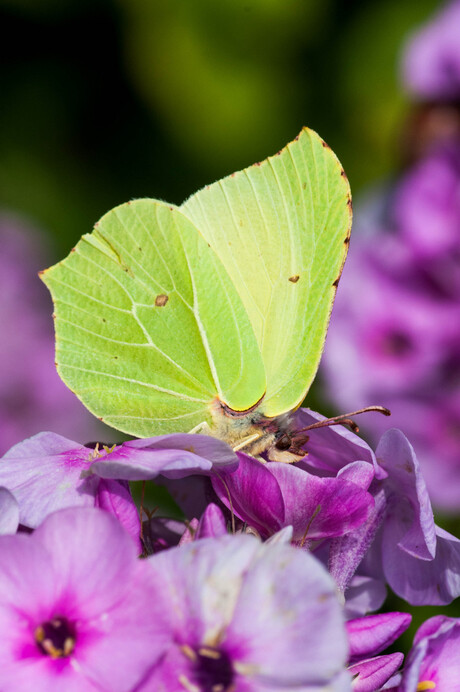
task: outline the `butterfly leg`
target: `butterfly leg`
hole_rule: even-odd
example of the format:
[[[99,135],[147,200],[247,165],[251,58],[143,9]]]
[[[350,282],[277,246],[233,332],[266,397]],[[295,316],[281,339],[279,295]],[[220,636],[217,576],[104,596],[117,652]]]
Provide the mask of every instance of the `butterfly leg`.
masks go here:
[[[204,421],[195,426],[191,431],[190,429],[189,434],[200,434],[211,435],[211,429],[209,425],[206,421]]]

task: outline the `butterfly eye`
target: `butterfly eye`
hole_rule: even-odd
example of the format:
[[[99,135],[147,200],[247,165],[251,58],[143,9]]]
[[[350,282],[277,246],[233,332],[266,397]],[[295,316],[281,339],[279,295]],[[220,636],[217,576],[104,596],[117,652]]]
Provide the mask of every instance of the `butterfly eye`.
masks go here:
[[[284,451],[289,450],[289,449],[291,445],[291,439],[289,435],[285,434],[283,434],[276,443],[275,446],[278,450]]]

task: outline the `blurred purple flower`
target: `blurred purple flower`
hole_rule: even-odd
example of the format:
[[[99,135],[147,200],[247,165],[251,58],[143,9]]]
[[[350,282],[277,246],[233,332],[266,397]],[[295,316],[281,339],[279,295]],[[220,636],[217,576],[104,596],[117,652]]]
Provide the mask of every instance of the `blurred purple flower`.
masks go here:
[[[417,98],[427,100],[451,100],[458,98],[460,87],[460,4],[459,0],[453,0],[440,10],[438,14],[410,38],[405,49],[403,65],[403,79],[406,86]]]
[[[396,188],[394,202],[394,221],[405,242],[409,245],[415,256],[426,262],[443,259],[460,261],[460,143],[454,142],[436,149],[416,163],[403,175]],[[460,95],[460,46],[459,49],[459,79],[457,90]],[[458,8],[459,20],[458,31],[460,36],[460,2]]]
[[[351,251],[340,286],[325,350],[322,369],[330,396],[343,410],[374,404],[384,405],[392,411],[394,424],[408,434],[419,455],[434,502],[444,510],[457,511],[460,498],[460,303],[460,143],[452,144],[431,151],[403,175],[392,192],[384,191],[384,203],[373,203],[377,210],[374,215],[365,208],[363,220],[357,224],[363,231]],[[386,427],[382,418],[375,416],[366,418],[365,424],[376,440]],[[366,230],[362,224],[371,224]]]
[[[439,691],[460,692],[460,619],[440,615],[429,619],[420,627],[415,636],[413,646],[407,657],[401,681],[397,688],[397,692],[414,692],[433,689]]]
[[[0,455],[17,442],[48,427],[51,419],[56,432],[78,438],[91,439],[101,434],[103,427],[84,407],[59,378],[54,363],[54,336],[51,316],[52,306],[46,290],[37,275],[38,270],[49,264],[50,254],[46,247],[46,239],[36,231],[11,216],[1,214],[0,220],[0,322],[3,326],[0,338]]]
[[[272,545],[260,543],[256,538],[248,536],[228,536],[215,539],[206,539],[163,552],[148,559],[156,585],[162,592],[164,601],[169,605],[170,626],[174,631],[174,642],[148,680],[139,688],[139,692],[155,692],[183,689],[194,690],[239,690],[249,692],[290,689],[315,692],[326,687],[334,692],[349,691],[350,679],[345,671],[347,648],[342,612],[336,597],[334,584],[325,570],[312,556],[282,543]]]
[[[375,267],[368,258],[367,253],[357,254],[345,271],[325,350],[324,369],[331,394],[338,403],[346,408],[376,404],[388,405],[392,398],[414,388],[428,387],[436,377],[436,370],[455,352],[460,320],[460,306],[442,301],[429,294],[411,290]],[[366,420],[370,427],[383,424],[376,416]]]
[[[144,561],[137,560],[135,548],[130,537],[114,519],[100,510],[74,508],[55,513],[30,535],[0,536],[0,639],[0,687],[3,692],[20,692],[62,690],[69,692],[88,692],[102,689],[117,692],[130,692],[161,656],[170,643],[171,636],[163,595],[152,578],[152,572]]]

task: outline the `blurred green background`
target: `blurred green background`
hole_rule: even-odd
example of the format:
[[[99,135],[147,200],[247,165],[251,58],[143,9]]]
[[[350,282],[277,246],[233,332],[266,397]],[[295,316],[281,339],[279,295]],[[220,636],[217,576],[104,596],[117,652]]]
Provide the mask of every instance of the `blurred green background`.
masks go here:
[[[347,172],[355,195],[365,186],[396,171],[401,162],[401,132],[411,104],[399,84],[399,60],[404,39],[440,5],[433,0],[243,0],[0,0],[1,63],[0,86],[0,210],[18,213],[51,236],[51,263],[61,258],[108,209],[131,198],[150,196],[178,203],[201,186],[277,151],[306,124],[318,131],[337,153]],[[417,623],[436,612],[460,613],[455,604],[448,609],[417,609]],[[390,606],[407,609],[406,604],[393,600]]]
[[[57,259],[110,208],[133,197],[152,196],[178,203],[204,184],[277,151],[306,124],[317,130],[340,156],[355,192],[367,183],[393,170],[398,161],[398,131],[408,105],[398,83],[398,59],[404,37],[431,13],[438,3],[431,0],[408,1],[394,0],[192,0],[0,0],[1,49],[0,173],[1,207],[25,214],[52,235]]]

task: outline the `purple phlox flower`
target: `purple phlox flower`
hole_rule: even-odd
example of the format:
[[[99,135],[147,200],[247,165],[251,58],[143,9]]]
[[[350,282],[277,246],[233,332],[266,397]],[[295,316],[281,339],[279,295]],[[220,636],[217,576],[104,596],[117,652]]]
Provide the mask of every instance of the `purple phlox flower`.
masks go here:
[[[398,692],[419,692],[423,690],[436,690],[436,692],[460,692],[460,619],[440,615],[429,619],[420,627],[415,636],[413,646],[407,657],[400,685],[397,687]]]
[[[403,654],[398,653],[383,655],[377,655],[395,641],[407,628],[411,621],[411,617],[408,613],[385,613],[347,621],[346,626],[350,646],[349,671],[354,676],[353,683],[353,689],[357,692],[374,692],[380,689],[391,677],[400,666],[403,660]]]
[[[187,523],[187,527],[181,538],[180,544],[182,545],[187,542],[204,538],[212,538],[227,535],[227,522],[221,509],[215,504],[210,502],[199,521],[196,517]]]
[[[376,655],[384,650],[400,637],[403,632],[408,628],[411,622],[411,615],[407,613],[395,612],[388,612],[386,613],[378,614],[350,620],[346,623],[346,627],[349,641],[349,660],[351,664],[368,657]]]
[[[271,462],[263,463],[243,453],[239,453],[240,464],[237,470],[223,478],[212,476],[212,484],[221,502],[241,520],[256,530],[265,538],[290,525],[293,527],[293,539],[303,544],[308,541],[347,533],[363,523],[368,516],[374,502],[367,490],[378,468],[372,450],[365,442],[342,426],[334,426],[308,430],[309,439],[303,448],[309,453],[301,461],[294,465]],[[307,409],[302,409],[295,414],[292,430],[298,430],[323,420],[323,416]]]
[[[415,96],[427,100],[454,100],[459,98],[460,88],[460,48],[458,39],[460,32],[460,3],[456,0],[447,4],[438,14],[411,37],[405,49],[403,64],[403,79],[406,86]]]
[[[210,503],[203,514],[198,523],[194,538],[195,540],[203,538],[219,537],[227,534],[227,523],[221,509],[215,503]]]
[[[348,671],[353,677],[352,688],[354,692],[378,692],[385,688],[381,686],[386,684],[400,667],[405,656],[401,653],[397,652],[392,654],[382,655],[361,661],[349,666]]]
[[[17,441],[40,431],[52,420],[56,430],[65,435],[100,435],[103,425],[86,410],[84,406],[64,384],[58,375],[54,363],[54,342],[53,325],[50,316],[52,308],[49,294],[37,275],[38,270],[49,263],[50,256],[45,235],[30,226],[17,216],[0,213],[0,323],[5,326],[0,337],[0,455]]]
[[[153,478],[160,472],[174,478],[193,473],[206,473],[217,467],[221,472],[238,464],[237,458],[225,443],[206,436],[177,434],[127,442],[109,447],[96,445],[95,450],[52,433],[41,433],[16,445],[5,454],[0,464],[0,483],[13,492],[20,506],[20,523],[34,528],[51,512],[69,506],[99,506],[114,513],[139,542],[140,523],[126,481]]]
[[[0,535],[5,534],[14,534],[17,530],[19,522],[19,506],[17,501],[12,493],[4,487],[0,487]]]
[[[31,535],[0,536],[0,639],[0,687],[3,692],[59,692],[95,692],[99,690],[130,692],[170,645],[171,633],[162,593],[158,590],[148,564],[136,558],[136,550],[130,537],[113,517],[97,509],[71,508],[51,514]]]
[[[238,453],[240,463],[237,470],[223,478],[212,477],[213,486],[222,503],[239,518],[255,529],[265,538],[290,525],[293,529],[293,540],[304,544],[306,540],[311,540],[344,534],[362,524],[367,518],[374,501],[366,489],[373,477],[373,467],[365,462],[354,462],[344,469],[334,478],[316,476],[297,466],[275,462],[263,463],[245,454]],[[350,477],[348,481],[347,470]]]
[[[384,434],[377,448],[376,455],[389,477],[381,482],[380,499],[384,494],[384,507],[383,520],[377,536],[366,557],[367,568],[370,575],[376,577],[383,576],[397,594],[413,605],[445,605],[460,595],[460,541],[450,534],[435,525],[428,493],[413,448],[403,434],[397,430],[391,430]]]
[[[100,508],[116,517],[133,539],[137,546],[139,554],[143,552],[143,545],[140,538],[141,528],[141,522],[139,512],[132,498],[128,483],[123,481],[100,479],[95,500],[95,506]]]
[[[336,692],[350,690],[350,679],[344,669],[347,655],[347,647],[342,610],[336,597],[334,583],[320,563],[310,555],[283,543],[263,544],[253,536],[240,535],[201,540],[163,552],[148,559],[157,587],[162,589],[164,602],[169,603],[170,626],[174,629],[174,640],[165,656],[138,692],[157,692],[183,689],[198,692],[209,690],[252,692],[291,690],[316,691],[327,688]]]

